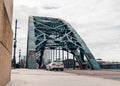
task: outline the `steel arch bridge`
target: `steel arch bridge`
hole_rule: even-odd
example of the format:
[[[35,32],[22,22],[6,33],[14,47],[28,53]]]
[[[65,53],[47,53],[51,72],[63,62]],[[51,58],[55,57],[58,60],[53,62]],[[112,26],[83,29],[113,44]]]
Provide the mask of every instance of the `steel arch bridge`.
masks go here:
[[[90,69],[94,69],[97,70],[101,68],[97,62],[89,49],[85,43],[82,39],[73,28],[72,26],[65,21],[57,18],[43,17],[34,16],[30,16],[29,18],[28,31],[28,36],[27,53],[27,65],[29,69],[31,66],[35,66],[35,58],[39,58],[39,65],[41,65],[43,64],[42,59],[43,61],[43,54],[46,48],[47,49],[57,49],[59,47],[61,50],[66,51],[72,54],[79,64],[81,69],[84,69],[84,64],[85,60],[84,58],[86,57],[90,67],[92,68]]]

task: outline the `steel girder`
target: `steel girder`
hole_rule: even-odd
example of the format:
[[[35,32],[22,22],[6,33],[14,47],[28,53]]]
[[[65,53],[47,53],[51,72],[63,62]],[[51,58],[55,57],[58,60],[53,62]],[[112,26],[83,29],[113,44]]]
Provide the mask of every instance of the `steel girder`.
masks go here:
[[[63,20],[56,18],[43,17],[31,16],[30,18],[29,16],[29,21],[28,38],[28,54],[30,50],[31,51],[40,51],[40,59],[42,62],[43,53],[45,48],[54,49],[58,48],[56,47],[61,47],[62,49],[63,50],[64,50],[73,54],[77,61],[79,62],[81,69],[83,69],[84,60],[84,56],[86,57],[91,68],[92,69],[100,69],[100,67],[98,63],[96,61],[94,57],[89,49],[82,39],[76,32],[72,27],[72,26]],[[41,66],[41,62],[40,61],[40,64]]]

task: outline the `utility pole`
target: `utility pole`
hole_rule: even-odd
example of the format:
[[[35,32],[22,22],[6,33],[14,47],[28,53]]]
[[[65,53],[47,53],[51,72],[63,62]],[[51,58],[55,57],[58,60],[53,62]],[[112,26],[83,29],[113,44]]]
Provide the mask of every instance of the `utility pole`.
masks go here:
[[[16,67],[16,46],[17,48],[16,44],[17,40],[16,41],[17,29],[17,20],[16,18],[15,25],[15,30],[14,43],[14,51],[13,58],[13,62],[14,70]]]

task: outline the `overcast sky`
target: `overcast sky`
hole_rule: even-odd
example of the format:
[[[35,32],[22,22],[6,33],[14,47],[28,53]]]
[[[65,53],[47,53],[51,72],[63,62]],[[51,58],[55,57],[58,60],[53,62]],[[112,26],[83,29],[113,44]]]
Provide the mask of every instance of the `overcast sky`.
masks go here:
[[[93,54],[95,57],[96,58],[101,58],[106,61],[120,61],[120,0],[14,0],[14,4],[13,21],[13,32],[14,30],[14,25],[15,19],[18,19],[18,27],[19,27],[17,35],[17,57],[20,48],[22,51],[22,55],[26,55],[27,40],[28,22],[28,17],[31,16],[46,16],[60,18],[65,20],[72,25],[72,26],[82,38],[90,49]]]

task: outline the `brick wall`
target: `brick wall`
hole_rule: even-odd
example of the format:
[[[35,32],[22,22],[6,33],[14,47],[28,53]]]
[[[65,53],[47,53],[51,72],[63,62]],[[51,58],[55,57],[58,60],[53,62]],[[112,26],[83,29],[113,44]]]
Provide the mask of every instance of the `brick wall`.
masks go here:
[[[5,2],[7,1],[5,0],[0,0],[0,86],[4,86],[8,81],[9,83],[11,71],[11,65],[12,49],[12,45],[13,35],[11,27],[13,26],[11,26],[12,22],[12,0],[7,0],[9,2]]]

